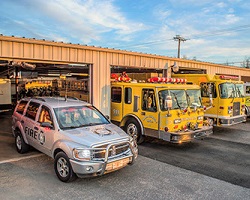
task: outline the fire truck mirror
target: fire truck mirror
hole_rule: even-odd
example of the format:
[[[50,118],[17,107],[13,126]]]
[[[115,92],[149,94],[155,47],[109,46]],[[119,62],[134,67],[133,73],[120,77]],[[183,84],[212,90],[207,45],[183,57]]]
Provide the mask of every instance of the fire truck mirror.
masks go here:
[[[213,103],[213,86],[210,82],[208,85],[209,99],[210,102],[209,102],[211,106]]]
[[[168,109],[172,108],[172,97],[170,95],[166,97],[164,107],[166,108],[164,109]]]
[[[212,94],[212,84],[209,83],[208,86],[208,91],[210,97]]]
[[[134,101],[133,112],[138,112],[139,108],[139,96],[134,96]]]

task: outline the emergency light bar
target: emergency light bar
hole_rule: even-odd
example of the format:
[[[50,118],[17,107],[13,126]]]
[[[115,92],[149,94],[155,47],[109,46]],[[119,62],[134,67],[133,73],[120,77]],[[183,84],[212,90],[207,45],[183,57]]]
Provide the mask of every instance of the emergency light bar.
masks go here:
[[[111,79],[115,79],[116,81],[123,82],[130,82],[132,79],[125,73],[127,72],[123,72],[120,76],[116,74],[112,73],[114,74],[111,74]]]
[[[153,78],[149,78],[148,81],[148,82],[153,83],[157,82],[161,83],[159,82],[172,83],[186,83],[187,81],[187,79],[177,78],[173,78],[157,77],[151,77]]]
[[[220,75],[219,78],[225,80],[231,80],[229,79],[234,80],[239,80],[239,77],[235,76],[224,75]]]
[[[114,79],[117,81],[119,81],[122,82],[120,81],[127,82],[131,81],[131,78],[127,77],[118,77]]]

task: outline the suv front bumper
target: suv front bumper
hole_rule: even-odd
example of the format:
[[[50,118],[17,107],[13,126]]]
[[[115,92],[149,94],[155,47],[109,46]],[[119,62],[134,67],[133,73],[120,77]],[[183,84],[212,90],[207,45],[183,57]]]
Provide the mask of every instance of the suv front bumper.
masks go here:
[[[127,152],[113,158],[109,158],[108,156],[109,150],[113,145],[108,145],[106,149],[105,158],[101,160],[80,161],[74,159],[70,159],[70,162],[73,170],[79,177],[94,176],[99,176],[122,168],[129,164],[133,164],[138,155],[138,150],[134,151],[132,150],[135,148],[137,149],[137,147],[133,147],[132,146],[130,142],[130,150]]]

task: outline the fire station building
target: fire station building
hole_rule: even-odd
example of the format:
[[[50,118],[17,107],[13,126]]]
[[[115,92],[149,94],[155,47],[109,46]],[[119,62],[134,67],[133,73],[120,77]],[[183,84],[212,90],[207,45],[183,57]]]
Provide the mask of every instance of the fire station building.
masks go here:
[[[250,69],[222,65],[211,63],[169,57],[114,49],[67,43],[33,39],[29,38],[12,37],[0,35],[0,78],[6,77],[10,78],[15,75],[15,82],[18,84],[35,80],[40,81],[49,81],[53,87],[53,80],[61,80],[65,82],[66,86],[61,83],[57,86],[61,88],[65,87],[64,92],[68,92],[77,91],[80,98],[84,97],[83,99],[93,104],[105,114],[110,114],[110,89],[111,73],[121,73],[125,71],[134,75],[139,74],[143,77],[162,74],[164,70],[168,70],[172,66],[177,65],[180,70],[198,73],[217,74],[236,75],[245,82],[250,81]],[[71,86],[67,85],[67,81],[71,82]]]

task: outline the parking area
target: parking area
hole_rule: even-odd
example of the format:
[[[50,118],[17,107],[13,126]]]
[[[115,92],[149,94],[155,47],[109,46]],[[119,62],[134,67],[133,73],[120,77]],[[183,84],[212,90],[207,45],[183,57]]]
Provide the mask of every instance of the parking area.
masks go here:
[[[16,152],[14,143],[14,139],[11,133],[11,112],[9,113],[1,113],[0,118],[2,127],[0,130],[0,189],[1,199],[248,199],[250,195],[250,185],[248,181],[250,174],[250,134],[248,133],[250,128],[250,122],[226,128],[215,128],[214,133],[211,137],[204,140],[198,140],[186,145],[178,146],[171,145],[162,141],[149,139],[139,147],[139,156],[137,162],[133,165],[112,173],[99,177],[84,179],[78,179],[74,182],[70,183],[63,183],[58,180],[53,169],[53,160],[37,151],[32,149],[29,153],[21,155]],[[234,182],[229,178],[234,174],[232,178],[239,177],[243,174],[246,180],[242,179],[243,186],[240,182]]]

